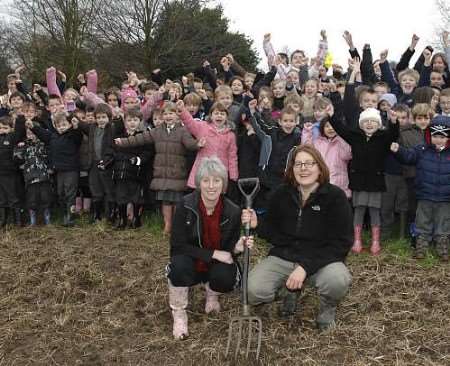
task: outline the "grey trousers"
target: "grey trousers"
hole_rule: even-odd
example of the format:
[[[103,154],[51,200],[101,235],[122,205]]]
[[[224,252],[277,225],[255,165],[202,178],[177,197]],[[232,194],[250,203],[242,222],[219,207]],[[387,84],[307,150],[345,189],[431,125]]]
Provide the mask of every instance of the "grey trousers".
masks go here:
[[[284,286],[289,276],[296,267],[295,263],[273,256],[269,256],[257,264],[249,274],[248,285],[248,297],[249,303],[253,305],[272,302],[275,298],[276,294],[281,287]],[[345,264],[341,262],[334,262],[322,268],[313,275],[307,278],[306,284],[314,287],[317,289],[321,302],[325,302],[332,306],[336,306],[339,302],[347,293],[351,280],[351,276]]]
[[[436,202],[423,200],[419,200],[418,203],[416,215],[416,229],[419,236],[422,240],[429,242],[433,239],[437,240],[441,237],[448,236],[450,235],[450,202]]]

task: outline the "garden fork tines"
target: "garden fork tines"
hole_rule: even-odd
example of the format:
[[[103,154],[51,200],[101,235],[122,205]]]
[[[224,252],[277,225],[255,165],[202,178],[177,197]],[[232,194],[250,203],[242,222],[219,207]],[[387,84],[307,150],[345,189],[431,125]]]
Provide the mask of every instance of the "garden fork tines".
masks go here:
[[[234,356],[236,359],[240,353],[241,345],[245,339],[247,344],[245,354],[247,358],[251,350],[253,344],[257,344],[255,354],[257,360],[260,353],[262,333],[262,322],[260,317],[250,315],[250,308],[248,302],[248,295],[247,291],[248,287],[249,250],[244,244],[243,265],[242,288],[242,316],[233,317],[230,322],[228,334],[228,339],[226,353],[227,357],[234,342],[236,346]],[[239,189],[245,198],[246,208],[251,209],[253,200],[258,192],[259,188],[259,178],[238,179],[238,185]],[[250,232],[250,224],[245,224],[245,236],[249,236]],[[234,336],[237,330],[237,337]]]

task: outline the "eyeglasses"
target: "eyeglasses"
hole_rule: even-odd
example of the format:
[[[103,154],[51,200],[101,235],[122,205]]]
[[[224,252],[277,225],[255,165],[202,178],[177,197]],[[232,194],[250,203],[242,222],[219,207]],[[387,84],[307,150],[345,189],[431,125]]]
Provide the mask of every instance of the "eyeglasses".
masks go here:
[[[307,169],[311,169],[312,168],[318,163],[314,161],[309,161],[303,162],[297,161],[299,162],[294,162],[294,166],[293,164],[294,169],[301,169],[303,167]]]

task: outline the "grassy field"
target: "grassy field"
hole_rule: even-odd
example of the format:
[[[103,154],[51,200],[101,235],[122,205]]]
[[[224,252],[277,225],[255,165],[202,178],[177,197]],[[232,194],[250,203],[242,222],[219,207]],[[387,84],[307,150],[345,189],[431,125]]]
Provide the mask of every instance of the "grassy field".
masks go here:
[[[0,365],[253,365],[257,363],[240,360],[235,363],[224,358],[229,318],[239,312],[239,296],[235,293],[221,297],[223,311],[219,314],[207,316],[203,313],[204,293],[200,287],[193,289],[189,309],[190,337],[184,341],[173,341],[171,333],[171,317],[167,303],[167,290],[164,268],[168,260],[168,240],[161,235],[158,218],[146,220],[146,227],[138,230],[117,232],[103,225],[80,225],[69,230],[59,227],[13,229],[1,235],[0,247]],[[349,294],[338,310],[338,327],[322,335],[316,331],[314,320],[318,307],[318,298],[310,288],[303,292],[300,311],[292,320],[280,320],[277,316],[278,303],[252,309],[263,320],[263,341],[260,365],[450,365],[450,265],[441,265],[431,253],[422,263],[412,259],[406,242],[397,241],[388,243],[380,256],[375,258],[365,254],[349,257],[348,263],[353,276],[353,283]],[[254,252],[253,262],[266,255],[267,247],[261,243]]]

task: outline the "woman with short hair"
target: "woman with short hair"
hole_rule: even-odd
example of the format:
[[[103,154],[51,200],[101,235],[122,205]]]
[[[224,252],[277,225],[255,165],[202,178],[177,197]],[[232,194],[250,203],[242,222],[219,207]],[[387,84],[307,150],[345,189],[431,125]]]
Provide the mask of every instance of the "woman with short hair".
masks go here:
[[[253,238],[240,237],[241,224],[250,223],[252,227],[256,226],[256,213],[246,211],[241,214],[241,209],[223,195],[227,188],[228,178],[227,170],[217,157],[203,158],[195,175],[196,189],[193,193],[186,195],[176,207],[170,242],[170,262],[167,267],[167,273],[169,288],[169,304],[171,308],[174,321],[173,328],[173,334],[176,339],[184,339],[188,334],[188,328],[186,308],[188,304],[188,292],[190,287],[200,283],[205,283],[206,297],[205,312],[220,311],[219,294],[232,291],[238,282],[239,276],[238,267],[233,257],[244,250],[244,244],[251,248],[253,244]]]

